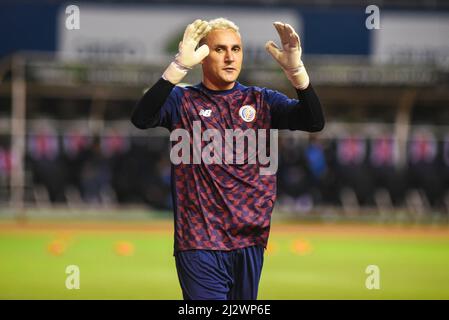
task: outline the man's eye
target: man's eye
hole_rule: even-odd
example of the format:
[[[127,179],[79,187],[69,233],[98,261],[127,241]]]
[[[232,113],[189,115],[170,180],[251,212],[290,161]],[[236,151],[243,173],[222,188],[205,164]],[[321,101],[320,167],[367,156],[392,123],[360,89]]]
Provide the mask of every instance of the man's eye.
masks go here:
[[[216,52],[223,52],[223,49],[222,48],[218,48],[217,47]]]
[[[240,48],[238,47],[236,47],[234,48],[233,49],[234,52],[239,52],[240,50]]]

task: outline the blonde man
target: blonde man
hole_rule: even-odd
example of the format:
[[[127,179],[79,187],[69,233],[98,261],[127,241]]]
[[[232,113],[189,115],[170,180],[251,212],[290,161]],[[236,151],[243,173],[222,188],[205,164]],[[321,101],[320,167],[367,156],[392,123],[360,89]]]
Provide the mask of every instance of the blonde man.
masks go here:
[[[273,23],[281,39],[282,48],[277,47],[272,41],[267,42],[266,49],[280,65],[297,92],[299,99],[290,99],[282,93],[265,88],[244,86],[237,81],[243,62],[243,46],[238,27],[227,19],[219,18],[209,21],[197,20],[187,26],[175,60],[167,67],[160,80],[147,91],[137,104],[132,116],[131,122],[140,129],[162,126],[173,132],[178,129],[186,131],[189,136],[199,128],[201,133],[212,132],[219,134],[219,146],[226,146],[226,130],[254,131],[280,129],[301,130],[311,132],[321,131],[324,126],[324,119],[319,100],[310,84],[309,77],[301,59],[301,49],[299,37],[290,25],[279,22]],[[184,298],[216,300],[229,299],[256,299],[263,263],[263,256],[268,240],[272,210],[276,199],[276,174],[261,174],[263,165],[259,159],[252,164],[246,151],[243,163],[224,162],[209,164],[194,161],[189,163],[172,163],[172,185],[175,225],[174,253],[178,276]],[[184,87],[176,86],[194,66],[202,65],[203,78],[200,84]],[[237,159],[239,150],[233,152],[232,160]],[[201,141],[201,147],[206,146],[206,141]],[[194,145],[195,137],[190,142]]]

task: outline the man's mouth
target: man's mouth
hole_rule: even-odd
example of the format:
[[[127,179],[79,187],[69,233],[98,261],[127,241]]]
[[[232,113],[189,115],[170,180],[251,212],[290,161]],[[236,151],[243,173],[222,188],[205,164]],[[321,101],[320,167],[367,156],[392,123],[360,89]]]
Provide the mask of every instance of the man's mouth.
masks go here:
[[[236,71],[236,68],[230,67],[226,67],[224,68],[223,69],[223,70],[228,71]]]

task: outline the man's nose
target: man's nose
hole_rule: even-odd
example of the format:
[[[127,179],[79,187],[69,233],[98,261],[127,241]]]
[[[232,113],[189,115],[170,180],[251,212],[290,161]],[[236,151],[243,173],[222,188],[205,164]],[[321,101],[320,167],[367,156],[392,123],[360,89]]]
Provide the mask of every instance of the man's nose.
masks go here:
[[[228,50],[226,51],[225,60],[227,62],[233,62],[235,59],[234,52],[232,50]]]

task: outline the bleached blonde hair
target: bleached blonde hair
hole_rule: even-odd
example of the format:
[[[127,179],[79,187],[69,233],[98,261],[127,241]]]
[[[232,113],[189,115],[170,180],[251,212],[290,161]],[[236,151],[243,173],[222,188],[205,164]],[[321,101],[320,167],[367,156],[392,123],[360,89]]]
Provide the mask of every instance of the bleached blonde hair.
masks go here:
[[[233,30],[237,33],[239,33],[239,27],[233,22],[228,19],[221,17],[209,21],[209,25],[211,28],[211,32],[212,30],[221,29],[229,29]]]
[[[228,30],[228,29],[232,30],[238,34],[240,37],[239,28],[233,21],[232,21],[226,18],[221,17],[219,18],[213,19],[208,21],[209,25],[211,28],[209,32],[213,31],[214,30]],[[206,36],[207,38],[207,33],[200,41],[200,46],[204,43]]]

